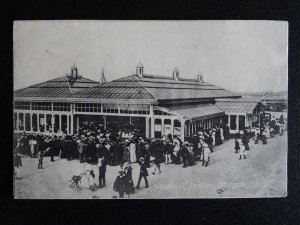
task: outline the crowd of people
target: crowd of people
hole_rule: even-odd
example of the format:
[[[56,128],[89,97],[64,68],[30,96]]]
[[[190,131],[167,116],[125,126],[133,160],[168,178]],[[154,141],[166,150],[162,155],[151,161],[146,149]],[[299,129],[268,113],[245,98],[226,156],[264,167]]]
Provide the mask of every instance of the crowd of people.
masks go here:
[[[240,155],[239,159],[246,159],[246,150],[250,150],[249,145],[249,141],[252,137],[253,138],[254,142],[254,144],[259,144],[260,140],[265,146],[267,143],[267,139],[270,139],[275,137],[275,135],[279,135],[282,136],[285,130],[286,132],[287,128],[287,120],[282,117],[281,118],[277,118],[273,117],[272,120],[265,121],[264,123],[259,126],[258,124],[251,129],[249,126],[249,128],[239,132],[235,134],[235,145],[234,147],[235,153],[239,153]]]
[[[21,155],[30,155],[30,157],[39,159],[38,169],[43,169],[43,157],[47,155],[51,157],[51,162],[54,162],[54,156],[57,155],[68,160],[77,160],[81,163],[86,163],[98,166],[99,172],[99,182],[98,187],[100,188],[105,186],[106,165],[115,166],[120,166],[121,169],[112,188],[119,193],[119,197],[123,198],[124,194],[128,195],[133,193],[134,189],[139,188],[141,180],[144,179],[146,187],[150,187],[147,178],[151,162],[154,168],[151,174],[161,173],[160,164],[181,164],[183,168],[194,165],[197,161],[201,162],[203,167],[209,166],[210,155],[214,150],[214,146],[220,145],[225,140],[230,138],[228,125],[218,124],[214,127],[207,130],[201,129],[196,132],[190,137],[186,137],[184,142],[178,137],[170,135],[148,139],[139,135],[138,132],[134,132],[123,130],[116,131],[111,129],[107,130],[102,128],[95,127],[83,130],[80,135],[64,135],[60,137],[53,135],[50,136],[38,134],[33,135],[24,133],[14,135],[15,165],[20,166]],[[253,134],[255,143],[261,140],[264,144],[267,138],[270,138],[278,133],[283,134],[284,127],[275,120],[259,128],[249,129],[245,129],[242,133],[236,134],[235,147],[235,152],[240,154],[240,159],[246,158],[245,150],[249,150],[249,141]],[[132,172],[131,163],[139,163],[140,167],[140,175],[135,187],[132,178]]]

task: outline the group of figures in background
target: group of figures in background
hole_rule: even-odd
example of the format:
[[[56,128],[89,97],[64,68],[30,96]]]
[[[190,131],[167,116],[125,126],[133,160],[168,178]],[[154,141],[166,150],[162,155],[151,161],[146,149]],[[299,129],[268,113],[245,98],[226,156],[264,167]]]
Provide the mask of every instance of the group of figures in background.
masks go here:
[[[101,126],[95,126],[95,124],[91,124],[82,129],[80,135],[64,135],[60,137],[54,135],[50,136],[35,134],[35,135],[23,133],[14,135],[14,159],[15,177],[20,179],[20,167],[22,167],[22,162],[21,157],[28,155],[33,158],[37,158],[39,162],[38,169],[43,169],[43,156],[50,156],[53,163],[55,155],[68,160],[77,160],[81,163],[85,163],[96,166],[99,171],[98,185],[96,181],[94,170],[89,171],[90,185],[91,190],[104,187],[106,183],[105,177],[107,165],[112,166],[120,166],[120,170],[113,185],[113,189],[119,193],[119,197],[123,198],[124,194],[131,195],[135,189],[139,188],[141,180],[144,179],[146,189],[149,185],[147,178],[151,163],[155,165],[152,174],[161,173],[160,163],[182,165],[183,169],[189,166],[194,166],[197,161],[201,162],[203,167],[208,167],[211,153],[214,151],[214,146],[221,145],[223,141],[235,137],[235,153],[240,153],[239,159],[246,158],[246,150],[249,150],[249,141],[252,137],[257,145],[260,139],[265,145],[268,138],[272,138],[277,134],[282,135],[284,130],[286,130],[286,120],[282,122],[274,118],[272,120],[258,127],[248,128],[231,136],[228,125],[222,124],[218,124],[214,127],[207,130],[201,129],[196,132],[190,137],[186,137],[184,142],[178,137],[170,135],[155,139],[154,138],[148,139],[139,135],[138,131],[131,129],[116,130],[112,129],[106,130]],[[132,163],[139,163],[140,167],[139,176],[136,187],[132,178]]]

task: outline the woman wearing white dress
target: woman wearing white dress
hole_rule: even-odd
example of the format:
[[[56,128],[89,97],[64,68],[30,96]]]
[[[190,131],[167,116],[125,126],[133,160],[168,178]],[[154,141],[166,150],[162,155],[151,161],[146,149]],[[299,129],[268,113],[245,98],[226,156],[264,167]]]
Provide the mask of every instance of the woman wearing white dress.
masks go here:
[[[220,127],[220,130],[221,140],[224,141],[224,132],[222,127]]]
[[[136,160],[136,146],[134,142],[131,142],[129,147],[130,157],[130,161],[131,163],[136,162],[137,158]]]
[[[270,139],[270,130],[268,125],[267,124],[265,128],[266,134],[266,138],[269,139]]]
[[[215,132],[213,128],[211,135],[213,140],[212,145],[215,146]]]
[[[179,152],[180,148],[180,143],[178,139],[176,138],[174,138],[173,142],[174,150],[173,148],[173,153],[177,158],[177,153]]]
[[[202,143],[203,149],[203,154],[204,152],[203,157],[203,161],[202,166],[203,166],[207,167],[208,165],[209,156],[211,152],[207,143],[203,142],[202,141],[203,145]]]
[[[245,147],[242,142],[243,141],[239,141],[240,145],[240,155],[239,159],[242,159],[242,155],[245,160],[246,158],[246,152]]]
[[[35,147],[37,143],[38,142],[34,139],[31,139],[29,142],[31,153],[31,158],[34,158],[35,156]]]

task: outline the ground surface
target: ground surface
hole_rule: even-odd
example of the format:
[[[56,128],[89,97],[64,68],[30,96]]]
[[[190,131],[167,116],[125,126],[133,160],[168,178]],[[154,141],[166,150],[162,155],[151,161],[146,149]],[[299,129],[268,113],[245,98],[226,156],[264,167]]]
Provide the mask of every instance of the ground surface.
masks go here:
[[[251,150],[247,151],[247,159],[239,160],[238,154],[233,153],[234,141],[230,140],[215,148],[215,150],[211,155],[210,163],[208,167],[202,167],[201,163],[197,162],[196,166],[184,168],[180,165],[161,165],[162,174],[152,175],[154,167],[151,165],[148,178],[150,187],[146,190],[143,179],[139,188],[134,194],[129,197],[134,198],[203,198],[274,197],[280,197],[288,195],[286,187],[287,181],[287,139],[286,132],[284,136],[277,136],[273,139],[269,139],[267,145],[262,145],[261,141],[257,146],[251,139],[250,146]],[[94,192],[87,188],[87,181],[83,178],[82,185],[83,189],[80,191],[69,187],[69,181],[73,175],[79,175],[84,169],[84,165],[79,163],[77,160],[69,161],[56,157],[55,162],[51,162],[49,157],[44,158],[44,170],[37,170],[38,159],[23,158],[23,166],[21,172],[22,179],[15,179],[15,197],[19,199],[72,199],[111,198],[118,195],[112,189],[113,183],[120,169],[120,166],[107,167],[106,180],[106,187],[98,189]],[[133,179],[136,184],[138,178],[139,168],[137,164],[133,164]],[[95,166],[96,177],[98,177],[98,172]],[[221,189],[221,194],[216,191]]]

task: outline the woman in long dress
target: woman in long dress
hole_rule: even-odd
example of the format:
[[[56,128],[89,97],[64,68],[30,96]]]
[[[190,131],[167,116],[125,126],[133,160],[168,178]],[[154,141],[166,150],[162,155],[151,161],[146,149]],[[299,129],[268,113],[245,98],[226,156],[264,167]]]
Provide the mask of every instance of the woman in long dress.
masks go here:
[[[220,127],[220,130],[221,140],[224,141],[224,131],[222,127]]]
[[[134,142],[132,140],[129,147],[130,155],[130,161],[131,163],[136,162],[136,146]]]
[[[203,150],[204,154],[202,166],[203,166],[207,167],[208,165],[209,156],[211,152],[207,143],[204,142],[203,145]]]
[[[216,133],[214,129],[213,129],[211,134],[213,141],[212,140],[212,145],[215,146],[216,144],[216,136],[215,138],[216,134]]]
[[[126,194],[130,194],[134,193],[134,183],[132,177],[132,168],[129,162],[123,164],[123,168],[121,167],[122,168],[125,175],[124,179],[125,183],[125,192]]]

